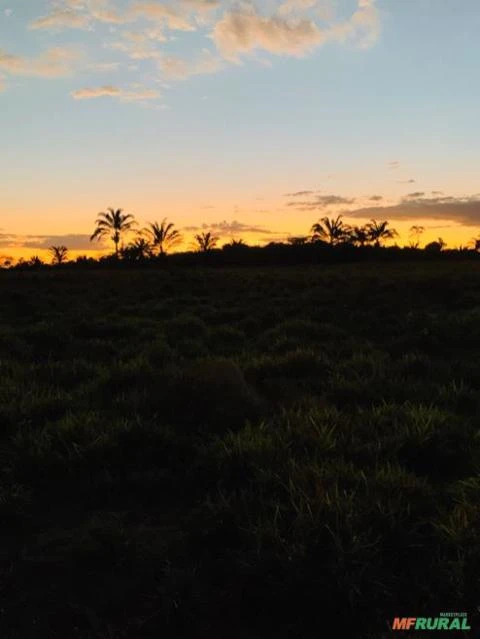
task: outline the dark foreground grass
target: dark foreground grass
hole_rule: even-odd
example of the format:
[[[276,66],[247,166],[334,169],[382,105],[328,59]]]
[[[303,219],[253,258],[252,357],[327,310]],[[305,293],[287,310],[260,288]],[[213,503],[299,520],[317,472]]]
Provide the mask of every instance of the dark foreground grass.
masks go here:
[[[387,637],[393,616],[437,616],[440,611],[468,611],[473,626],[480,593],[480,266],[461,264],[362,265],[286,269],[0,273],[1,314],[0,319],[0,635],[2,639],[61,638],[306,638],[324,636],[326,624],[334,625],[336,636]]]

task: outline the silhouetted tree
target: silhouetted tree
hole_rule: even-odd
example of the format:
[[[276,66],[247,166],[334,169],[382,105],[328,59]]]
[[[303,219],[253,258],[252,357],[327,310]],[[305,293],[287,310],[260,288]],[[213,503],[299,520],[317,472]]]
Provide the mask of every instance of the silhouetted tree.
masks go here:
[[[368,230],[366,226],[355,226],[351,229],[349,238],[352,243],[357,246],[365,246],[369,241],[369,234]]]
[[[174,228],[174,224],[168,222],[165,217],[160,224],[157,222],[150,223],[145,231],[150,239],[153,249],[157,251],[159,255],[165,255],[170,248],[182,241],[182,237],[179,231]]]
[[[446,244],[446,242],[441,238],[439,238],[435,241],[431,242],[426,245],[424,250],[431,253],[439,253],[445,248]]]
[[[242,239],[231,239],[229,242],[223,245],[222,249],[228,250],[231,249],[238,249],[247,248],[248,246],[244,240]]]
[[[14,263],[14,258],[10,256],[0,256],[0,268],[10,268]]]
[[[379,222],[373,219],[372,219],[368,225],[366,226],[369,239],[376,247],[381,246],[382,242],[396,237],[399,235],[395,229],[388,229],[389,223],[390,222],[386,221]]]
[[[287,237],[287,241],[290,245],[295,246],[302,246],[308,243],[308,242],[310,238],[307,236],[297,236],[293,237]]]
[[[421,234],[422,235],[426,229],[422,226],[418,225],[413,225],[409,230],[410,247],[415,249],[419,247]]]
[[[49,250],[52,258],[52,263],[58,265],[63,264],[67,259],[68,255],[68,251],[67,246],[61,245],[59,246],[51,246]]]
[[[121,250],[121,254],[122,258],[127,260],[134,261],[140,261],[145,260],[153,256],[152,247],[150,243],[142,237],[138,237],[126,247]]]
[[[472,239],[469,244],[474,251],[479,252],[480,252],[480,238],[472,238]]]
[[[203,232],[194,236],[195,241],[197,250],[201,252],[208,252],[215,248],[219,240],[219,236],[215,236],[210,232]]]
[[[345,241],[348,237],[351,228],[342,221],[342,215],[338,215],[336,219],[325,217],[321,219],[311,227],[311,231],[312,235],[311,238],[313,242],[320,240],[326,241],[332,245],[335,245]]]
[[[133,215],[124,213],[122,209],[115,210],[110,208],[105,212],[99,213],[96,222],[97,227],[90,239],[91,241],[109,236],[114,243],[115,247],[115,254],[118,258],[119,252],[119,244],[123,234],[133,229],[136,224],[135,219]]]

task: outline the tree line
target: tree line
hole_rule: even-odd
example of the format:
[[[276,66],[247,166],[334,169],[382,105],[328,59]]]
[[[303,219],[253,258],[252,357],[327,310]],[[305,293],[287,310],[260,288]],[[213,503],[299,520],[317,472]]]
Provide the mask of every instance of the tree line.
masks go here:
[[[113,245],[113,254],[109,257],[119,260],[134,262],[164,258],[176,246],[183,242],[183,236],[174,223],[165,218],[160,222],[149,222],[145,228],[139,228],[135,216],[120,209],[110,208],[98,214],[90,241],[109,240]],[[335,218],[323,217],[313,224],[308,235],[287,238],[287,245],[298,247],[307,245],[363,248],[368,247],[381,248],[389,241],[398,237],[397,231],[386,221],[371,220],[362,226],[351,226],[345,222],[341,214]],[[206,254],[217,248],[220,238],[209,230],[194,235],[191,251]],[[52,264],[61,265],[68,261],[69,249],[63,245],[56,245],[49,248]],[[421,235],[426,230],[421,226],[415,225],[410,228],[408,249],[419,249]],[[227,251],[250,248],[243,239],[233,239],[221,248]],[[433,253],[440,253],[447,245],[442,238],[425,245],[424,250]],[[37,255],[26,262],[21,260],[22,265],[41,266],[43,262]],[[475,252],[480,252],[480,239],[472,239],[471,247]],[[136,234],[134,238],[125,245],[125,238],[132,233]],[[88,261],[89,257],[77,258],[77,262]],[[278,246],[282,244],[273,242],[266,246]],[[4,266],[11,265],[4,262]]]

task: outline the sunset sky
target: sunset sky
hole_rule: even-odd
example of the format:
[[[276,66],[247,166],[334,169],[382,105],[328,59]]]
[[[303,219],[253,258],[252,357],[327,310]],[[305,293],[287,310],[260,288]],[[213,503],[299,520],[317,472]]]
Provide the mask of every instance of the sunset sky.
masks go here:
[[[74,252],[86,253],[97,213],[111,206],[134,214],[140,223],[169,217],[188,239],[199,228],[213,229],[224,241],[234,237],[260,243],[306,233],[317,218],[343,213],[348,223],[387,219],[401,233],[400,244],[408,241],[408,228],[417,223],[426,227],[423,243],[442,236],[450,246],[464,245],[480,232],[480,77],[480,0],[149,0],[0,0],[0,254],[29,257],[54,244],[64,243]]]

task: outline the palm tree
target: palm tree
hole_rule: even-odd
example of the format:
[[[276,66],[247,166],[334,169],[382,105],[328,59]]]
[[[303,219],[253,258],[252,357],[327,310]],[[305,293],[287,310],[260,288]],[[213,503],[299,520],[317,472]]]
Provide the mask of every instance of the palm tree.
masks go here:
[[[354,226],[350,233],[350,240],[354,244],[362,247],[369,243],[369,235],[368,230],[366,226]]]
[[[173,223],[168,223],[165,217],[159,225],[158,222],[150,223],[145,231],[150,238],[152,247],[158,250],[158,254],[165,255],[170,248],[182,241],[182,237],[179,231],[175,229]]]
[[[59,246],[52,246],[48,249],[52,257],[52,263],[60,265],[60,264],[64,263],[67,259],[68,254],[68,250],[66,246],[63,245]]]
[[[409,229],[410,243],[410,247],[415,249],[419,248],[420,240],[421,235],[425,232],[425,227],[418,225],[414,225]]]
[[[109,236],[114,243],[115,247],[115,254],[117,258],[119,254],[119,244],[123,234],[131,230],[137,224],[133,215],[124,213],[122,209],[115,210],[110,208],[105,212],[99,213],[96,222],[97,227],[90,239],[91,241]]]
[[[342,222],[342,215],[338,215],[336,219],[325,217],[320,220],[311,227],[312,239],[313,242],[320,240],[327,241],[332,245],[338,244],[344,241],[350,231],[350,227]]]
[[[143,237],[139,236],[132,242],[128,246],[121,250],[121,254],[123,258],[128,260],[135,261],[142,261],[152,256],[152,247],[150,243]]]
[[[377,247],[381,246],[382,242],[396,237],[399,235],[395,229],[388,229],[389,222],[385,221],[379,222],[373,219],[372,219],[366,228],[368,233],[369,240],[373,242]]]
[[[219,236],[215,236],[210,232],[205,232],[195,235],[194,237],[196,244],[196,248],[201,252],[208,252],[214,249],[219,240]]]

